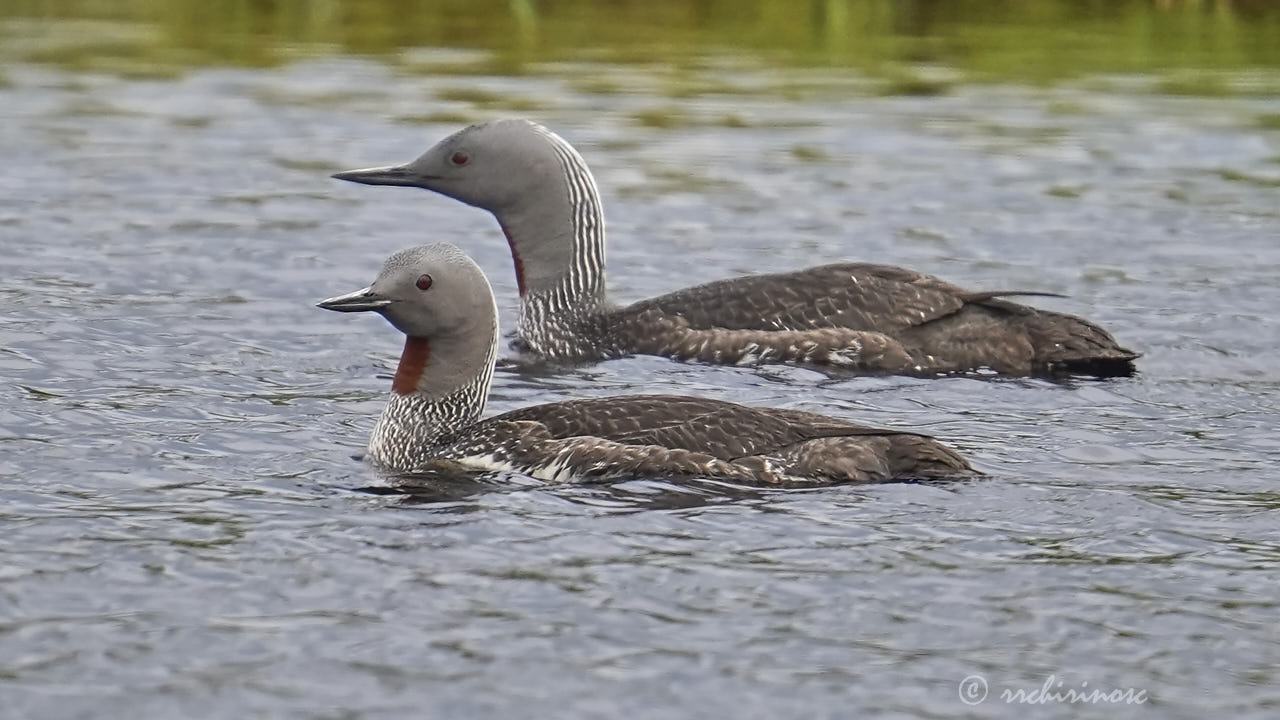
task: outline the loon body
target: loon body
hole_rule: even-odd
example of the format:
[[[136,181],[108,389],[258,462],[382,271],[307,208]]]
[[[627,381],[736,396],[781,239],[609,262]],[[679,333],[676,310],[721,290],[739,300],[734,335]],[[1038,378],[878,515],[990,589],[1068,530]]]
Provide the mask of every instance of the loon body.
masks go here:
[[[892,266],[852,263],[828,265],[785,273],[739,277],[700,285],[619,308],[606,300],[604,216],[594,178],[576,149],[544,126],[521,119],[509,119],[467,127],[443,140],[408,165],[340,172],[333,177],[362,184],[423,187],[493,213],[511,248],[520,296],[517,336],[521,349],[553,360],[591,361],[641,353],[709,363],[792,362],[840,366],[865,373],[927,376],[988,368],[1009,375],[1072,373],[1103,376],[1131,374],[1138,354],[1122,347],[1103,329],[1079,317],[1040,310],[999,298],[1009,295],[1048,294],[969,292],[931,276]]]
[[[553,482],[648,476],[706,477],[757,484],[800,485],[955,477],[974,474],[963,457],[930,437],[909,432],[872,428],[808,412],[751,407],[705,398],[662,395],[641,395],[575,400],[532,406],[481,420],[492,377],[498,337],[497,312],[491,289],[480,268],[453,245],[439,244],[406,249],[389,258],[372,286],[320,302],[320,308],[347,312],[378,311],[407,336],[390,397],[371,434],[367,458],[377,466],[395,473],[413,473],[451,464],[475,470],[512,471]]]

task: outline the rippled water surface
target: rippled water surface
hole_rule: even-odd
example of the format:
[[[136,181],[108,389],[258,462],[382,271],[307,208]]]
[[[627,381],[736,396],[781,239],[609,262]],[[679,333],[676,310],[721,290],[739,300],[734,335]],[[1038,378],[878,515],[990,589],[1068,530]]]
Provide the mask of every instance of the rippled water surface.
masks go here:
[[[772,67],[734,55],[710,57],[680,79],[698,89],[673,95],[662,67],[562,61],[517,76],[408,72],[397,64],[335,56],[262,69],[203,68],[155,79],[14,61],[0,83],[0,559],[0,717],[797,717],[924,716],[1273,717],[1280,700],[1276,586],[1280,291],[1280,104],[1268,90],[1274,70],[1221,76],[1246,91],[1211,98],[1167,94],[1148,76],[1098,76],[1041,87],[959,84],[942,93],[880,95],[847,71]],[[666,391],[813,410],[876,424],[921,429],[948,440],[991,474],[985,481],[785,491],[638,479],[605,487],[545,486],[513,477],[406,497],[356,491],[379,480],[356,460],[383,400],[401,339],[382,320],[320,312],[313,302],[367,284],[390,252],[419,242],[450,241],[470,251],[492,278],[509,329],[516,290],[505,245],[488,215],[423,191],[358,187],[327,179],[334,170],[405,161],[469,120],[527,114],[555,128],[585,154],[605,198],[612,293],[625,302],[717,277],[851,259],[907,265],[973,288],[1037,288],[1070,296],[1036,304],[1092,317],[1144,355],[1136,378],[1096,381],[829,377],[803,368],[711,368],[638,357],[574,370],[499,369],[489,411],[587,395]],[[998,694],[1060,681],[1063,688],[1142,689],[1145,705],[1007,705]],[[419,50],[414,63],[470,63],[471,54]],[[990,696],[970,708],[958,686],[978,674]]]

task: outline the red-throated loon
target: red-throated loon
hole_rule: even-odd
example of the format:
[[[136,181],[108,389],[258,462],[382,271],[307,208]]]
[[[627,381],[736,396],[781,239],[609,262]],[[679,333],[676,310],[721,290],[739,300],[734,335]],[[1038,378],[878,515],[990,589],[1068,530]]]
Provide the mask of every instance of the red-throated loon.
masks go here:
[[[514,262],[520,297],[517,333],[522,349],[552,359],[584,362],[637,353],[713,363],[793,362],[840,366],[866,373],[928,376],[987,368],[1003,374],[1020,375],[1071,373],[1103,376],[1131,374],[1138,354],[1122,347],[1103,329],[1079,317],[1040,310],[1000,298],[1035,292],[969,292],[931,276],[892,266],[846,263],[716,281],[620,307],[605,300],[605,223],[594,179],[580,155],[569,143],[539,124],[524,119],[506,119],[466,128],[444,139],[410,164],[337,173],[333,177],[365,184],[422,187],[492,212],[506,236]]]
[[[437,244],[406,249],[388,259],[372,286],[320,302],[319,307],[344,312],[375,311],[407,336],[389,400],[371,434],[367,458],[380,468],[397,473],[411,473],[454,464],[470,469],[517,472],[548,481],[586,480],[641,476],[707,477],[749,483],[795,485],[956,477],[975,474],[961,455],[929,437],[904,431],[873,428],[802,411],[750,407],[706,398],[658,395],[642,395],[573,400],[527,407],[482,420],[498,341],[497,311],[490,287],[480,267],[453,245]]]

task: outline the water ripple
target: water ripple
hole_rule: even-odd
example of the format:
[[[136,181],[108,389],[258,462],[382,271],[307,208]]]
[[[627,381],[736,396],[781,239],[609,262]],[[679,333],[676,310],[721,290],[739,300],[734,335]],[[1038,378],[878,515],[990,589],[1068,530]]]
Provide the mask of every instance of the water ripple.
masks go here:
[[[639,357],[568,371],[506,356],[496,376],[491,411],[578,396],[672,391],[823,412],[874,424],[927,430],[964,450],[990,477],[965,482],[783,490],[642,478],[609,485],[558,487],[515,476],[433,479],[395,490],[356,460],[383,399],[399,342],[379,318],[336,318],[312,308],[314,301],[367,283],[387,253],[423,241],[454,241],[473,253],[493,280],[508,329],[515,289],[505,246],[484,214],[428,194],[340,186],[325,177],[331,169],[407,159],[443,132],[394,120],[433,112],[435,77],[398,73],[364,61],[329,61],[261,71],[209,70],[166,81],[119,80],[7,66],[0,157],[21,171],[0,184],[0,296],[10,311],[0,323],[0,478],[0,685],[16,716],[371,715],[610,717],[718,717],[955,716],[960,679],[982,673],[995,689],[1040,686],[1050,675],[1095,687],[1144,687],[1161,717],[1270,716],[1280,649],[1273,637],[1276,528],[1277,291],[1274,192],[1218,173],[1226,165],[1260,174],[1264,156],[1280,156],[1275,136],[1222,124],[1222,113],[1252,111],[1251,99],[1197,101],[1065,87],[1034,90],[976,86],[939,97],[704,95],[689,106],[696,117],[776,118],[767,125],[639,128],[630,121],[655,89],[603,95],[581,91],[553,73],[521,84],[557,101],[537,114],[581,146],[598,175],[609,213],[611,289],[626,301],[706,279],[852,258],[918,267],[971,287],[1029,286],[1072,295],[1043,305],[1096,318],[1145,354],[1138,377],[1111,381],[860,378],[802,368],[710,368]],[[767,70],[717,70],[745,88],[782,82]],[[502,94],[507,78],[473,78],[475,86]],[[634,69],[590,65],[591,72],[648,78]],[[1048,716],[1075,717],[1082,707],[1039,707]],[[1055,116],[1054,102],[1094,110]]]

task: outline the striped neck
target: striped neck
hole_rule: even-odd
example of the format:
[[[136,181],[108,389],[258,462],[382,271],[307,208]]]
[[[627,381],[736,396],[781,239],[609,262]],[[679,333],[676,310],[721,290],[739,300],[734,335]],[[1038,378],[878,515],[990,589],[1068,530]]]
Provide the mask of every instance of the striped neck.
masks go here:
[[[368,447],[368,459],[387,469],[404,472],[421,468],[425,460],[435,457],[438,440],[446,433],[454,433],[476,422],[483,413],[492,378],[497,345],[496,320],[486,344],[474,336],[451,342],[430,341],[419,338],[407,338],[394,380],[390,398],[373,430]]]
[[[571,361],[596,359],[616,353],[617,349],[607,335],[605,323],[608,316],[606,304],[602,301],[594,303],[576,302],[570,299],[567,294],[553,291],[546,293],[531,293],[522,298],[518,312],[517,335],[528,351],[546,358]]]
[[[593,309],[603,304],[605,297],[605,232],[602,205],[594,179],[582,158],[572,146],[548,129],[536,125],[536,131],[546,140],[558,167],[556,175],[534,192],[522,197],[519,203],[495,213],[510,246],[520,293],[524,301],[538,301],[557,311],[578,308]]]

